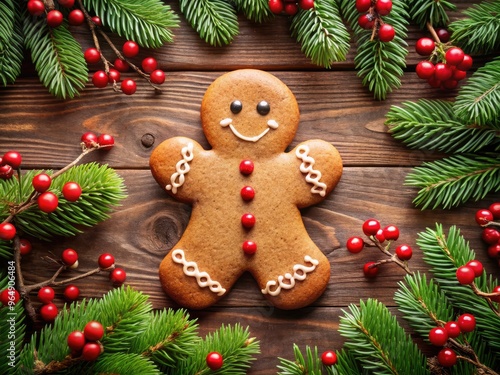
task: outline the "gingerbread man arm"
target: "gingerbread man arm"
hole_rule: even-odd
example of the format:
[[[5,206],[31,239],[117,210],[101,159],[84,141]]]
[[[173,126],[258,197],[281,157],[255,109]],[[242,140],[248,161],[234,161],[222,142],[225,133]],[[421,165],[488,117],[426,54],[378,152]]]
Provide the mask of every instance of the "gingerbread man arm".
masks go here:
[[[190,174],[193,174],[193,169],[196,169],[198,164],[196,158],[204,150],[197,142],[189,138],[183,137],[175,137],[166,140],[156,147],[150,158],[150,165],[151,171],[155,179],[169,194],[182,201],[191,202],[195,197],[196,191],[189,182]]]
[[[297,166],[298,172],[302,177],[297,190],[296,202],[299,208],[315,204],[321,201],[332,191],[339,181],[342,173],[342,161],[339,153],[335,147],[331,144],[322,140],[310,140],[301,143],[297,146],[289,153],[291,157],[296,159],[295,164]]]

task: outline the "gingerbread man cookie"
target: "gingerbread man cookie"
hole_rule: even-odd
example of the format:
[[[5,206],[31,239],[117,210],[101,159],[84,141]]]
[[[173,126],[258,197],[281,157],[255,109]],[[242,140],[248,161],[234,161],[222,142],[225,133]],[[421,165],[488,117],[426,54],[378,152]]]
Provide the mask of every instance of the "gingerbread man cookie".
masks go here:
[[[300,143],[292,151],[284,152],[295,136],[299,121],[299,110],[295,97],[286,85],[274,76],[259,70],[243,69],[224,74],[213,82],[206,91],[201,106],[201,122],[204,133],[213,149],[205,150],[196,141],[183,137],[175,137],[162,142],[153,152],[150,159],[151,171],[157,182],[174,198],[193,205],[190,220],[182,237],[162,261],[159,270],[160,281],[166,293],[182,306],[197,309],[208,307],[227,294],[238,278],[247,271],[253,275],[263,295],[275,306],[282,309],[296,309],[310,304],[324,292],[330,277],[330,263],[310,238],[303,224],[300,209],[320,202],[332,191],[341,177],[342,163],[339,153],[330,143],[320,140],[311,140]]]

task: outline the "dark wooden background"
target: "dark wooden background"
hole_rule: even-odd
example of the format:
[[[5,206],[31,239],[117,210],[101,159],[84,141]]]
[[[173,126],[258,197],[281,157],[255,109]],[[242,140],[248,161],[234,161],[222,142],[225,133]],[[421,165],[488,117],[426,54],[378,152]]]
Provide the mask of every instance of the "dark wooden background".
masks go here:
[[[204,43],[181,16],[181,27],[175,30],[175,42],[154,51],[142,50],[140,57],[155,56],[167,74],[163,93],[158,95],[144,82],[139,80],[137,93],[131,97],[116,93],[109,89],[96,89],[89,83],[79,98],[64,101],[53,98],[40,83],[29,62],[15,85],[0,89],[0,153],[13,149],[22,152],[25,168],[59,169],[79,155],[79,138],[84,132],[109,133],[115,137],[116,145],[111,151],[91,154],[85,161],[96,160],[116,168],[125,181],[128,197],[110,219],[78,236],[49,243],[35,242],[35,250],[22,261],[28,283],[44,280],[50,276],[54,269],[40,258],[51,253],[58,254],[69,246],[80,252],[80,273],[95,267],[98,255],[103,252],[113,252],[118,264],[127,270],[127,283],[149,295],[154,308],[177,307],[162,292],[157,274],[158,264],[181,235],[189,219],[190,208],[169,198],[155,182],[148,168],[148,159],[153,148],[166,138],[178,135],[188,136],[207,146],[200,126],[199,113],[202,96],[210,83],[224,72],[240,68],[257,68],[271,72],[285,82],[296,95],[301,111],[301,125],[291,146],[308,139],[321,138],[338,147],[344,162],[344,173],[340,183],[331,195],[319,205],[303,210],[304,221],[312,238],[329,258],[332,268],[331,282],[324,295],[310,307],[295,311],[280,311],[268,305],[250,276],[243,277],[227,297],[214,307],[203,311],[190,311],[191,316],[199,319],[200,333],[205,334],[227,323],[246,325],[261,344],[261,352],[249,374],[275,374],[278,357],[293,358],[292,344],[318,346],[319,351],[341,349],[343,341],[337,330],[342,309],[365,298],[377,298],[397,314],[393,296],[404,273],[394,265],[384,266],[376,280],[365,280],[361,268],[366,261],[381,259],[382,254],[372,248],[354,256],[346,251],[345,242],[351,236],[360,235],[363,221],[372,217],[379,219],[383,225],[396,224],[401,232],[399,243],[407,243],[414,247],[415,257],[409,262],[412,270],[427,271],[415,242],[418,233],[438,222],[446,227],[457,224],[490,273],[499,274],[498,266],[486,256],[486,247],[480,239],[481,230],[474,222],[474,211],[499,199],[498,195],[451,210],[420,211],[411,204],[416,191],[403,185],[405,177],[412,167],[443,156],[433,152],[410,150],[388,135],[383,119],[390,106],[421,98],[454,98],[457,92],[432,89],[414,74],[415,64],[421,59],[414,51],[415,41],[424,34],[414,26],[410,26],[408,66],[401,88],[389,95],[387,101],[376,101],[362,85],[354,69],[354,45],[345,62],[335,63],[330,71],[311,64],[289,32],[290,21],[284,16],[265,24],[254,24],[240,16],[240,34],[229,47],[214,48]],[[98,297],[111,288],[105,275],[96,275],[78,283],[84,297]],[[84,49],[90,45],[89,33],[76,27],[75,32]],[[460,10],[467,8],[472,2],[457,1]],[[143,141],[152,137],[155,141],[151,148]],[[177,2],[169,1],[179,15]],[[450,15],[453,20],[461,15],[457,12]],[[119,46],[124,40],[112,38]]]

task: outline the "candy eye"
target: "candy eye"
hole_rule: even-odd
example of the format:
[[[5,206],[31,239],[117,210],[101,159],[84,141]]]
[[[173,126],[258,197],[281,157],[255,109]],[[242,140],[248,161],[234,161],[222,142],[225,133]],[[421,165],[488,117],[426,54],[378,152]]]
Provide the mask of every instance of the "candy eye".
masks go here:
[[[230,105],[230,109],[233,114],[238,114],[242,109],[242,105],[241,101],[237,100],[234,100]]]
[[[270,105],[266,101],[262,101],[258,103],[257,108],[257,112],[261,115],[267,115],[270,111]]]

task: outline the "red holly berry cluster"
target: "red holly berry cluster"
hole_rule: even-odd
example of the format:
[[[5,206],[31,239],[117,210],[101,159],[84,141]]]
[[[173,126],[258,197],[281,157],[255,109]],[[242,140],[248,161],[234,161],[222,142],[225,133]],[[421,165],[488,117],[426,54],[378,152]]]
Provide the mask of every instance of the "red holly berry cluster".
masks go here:
[[[365,246],[376,246],[390,258],[388,259],[376,262],[367,262],[363,267],[363,271],[366,277],[372,278],[378,274],[379,266],[383,263],[394,262],[407,271],[406,261],[410,260],[413,254],[412,248],[409,245],[401,244],[396,247],[394,254],[390,253],[389,249],[393,241],[399,240],[399,230],[396,226],[391,225],[381,228],[380,222],[375,219],[367,219],[362,226],[362,230],[371,242],[367,242],[361,237],[355,236],[348,239],[346,243],[347,250],[352,253],[358,253],[362,251]]]
[[[90,321],[85,326],[83,331],[74,331],[69,334],[67,338],[67,343],[73,358],[81,358],[86,361],[96,361],[104,350],[104,349],[100,341],[104,335],[104,329],[101,323],[97,321]]]
[[[297,1],[295,0],[269,0],[269,7],[272,13],[276,14],[280,14],[284,12],[287,15],[292,16],[296,14],[300,9],[307,10],[314,8],[314,0],[301,0]]]
[[[455,365],[457,361],[457,353],[450,347],[456,343],[451,340],[456,338],[462,334],[471,332],[475,329],[476,323],[475,318],[472,314],[466,313],[458,317],[457,321],[450,321],[443,325],[432,328],[429,332],[428,338],[431,344],[444,348],[440,350],[437,356],[438,362],[444,367],[451,367]]]
[[[381,42],[389,42],[393,40],[395,36],[395,30],[393,26],[384,22],[382,17],[390,14],[393,6],[392,0],[356,0],[355,4],[357,11],[361,14],[358,19],[358,25],[364,29],[372,29],[376,34]]]
[[[466,71],[472,67],[473,61],[470,55],[465,54],[459,47],[448,45],[449,35],[447,29],[440,29],[436,31],[435,36],[438,40],[436,43],[432,38],[424,37],[417,40],[415,47],[417,53],[422,56],[427,56],[428,60],[423,60],[418,63],[416,67],[416,73],[418,77],[427,81],[432,88],[453,89],[457,87],[458,82],[466,78]]]
[[[63,22],[64,18],[63,14],[60,10],[56,9],[46,9],[44,1],[40,0],[29,0],[27,3],[27,9],[30,14],[36,17],[39,17],[45,15],[47,24],[49,27],[56,28],[60,26]],[[85,17],[82,11],[78,9],[73,9],[68,15],[68,22],[72,25],[78,25],[84,23]],[[74,5],[76,0],[57,0],[57,2],[61,7],[71,9]]]
[[[482,239],[488,246],[488,254],[491,258],[498,259],[498,263],[500,267],[500,231],[492,227],[495,226],[500,226],[500,202],[494,202],[486,209],[481,209],[476,212],[475,219],[478,224],[483,228],[482,235]]]

